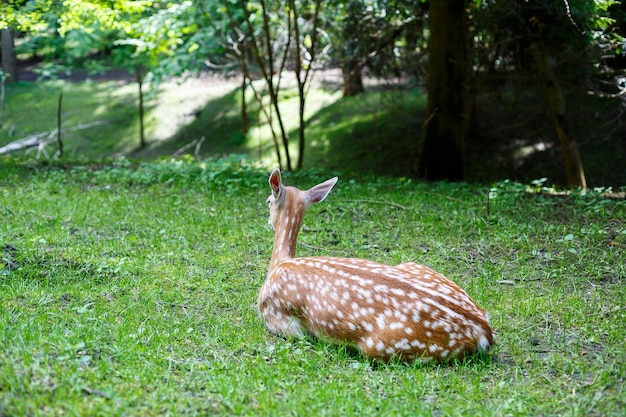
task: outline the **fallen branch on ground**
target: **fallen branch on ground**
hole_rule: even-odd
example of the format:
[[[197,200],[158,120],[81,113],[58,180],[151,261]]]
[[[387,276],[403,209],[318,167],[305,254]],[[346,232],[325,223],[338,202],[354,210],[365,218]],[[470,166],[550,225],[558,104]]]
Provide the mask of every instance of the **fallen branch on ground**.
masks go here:
[[[200,157],[199,152],[200,152],[200,148],[202,144],[206,139],[207,138],[203,135],[200,139],[196,139],[190,143],[182,147],[175,152],[172,156],[173,158],[177,158],[189,149],[195,146],[194,157],[196,161],[199,161]]]
[[[0,155],[8,154],[14,152],[24,149],[26,149],[27,154],[33,148],[37,148],[37,158],[39,158],[43,152],[47,158],[49,155],[45,146],[57,141],[58,129],[56,129],[46,132],[37,133],[12,142],[0,148]],[[74,131],[87,129],[96,126],[106,124],[102,121],[91,122],[93,123],[80,124],[75,126],[65,128],[64,131]]]
[[[377,200],[342,200],[348,202],[360,203],[371,204],[375,204],[388,205],[399,209],[406,210],[407,210],[407,207],[401,205],[396,203],[391,202],[384,200],[379,201]]]

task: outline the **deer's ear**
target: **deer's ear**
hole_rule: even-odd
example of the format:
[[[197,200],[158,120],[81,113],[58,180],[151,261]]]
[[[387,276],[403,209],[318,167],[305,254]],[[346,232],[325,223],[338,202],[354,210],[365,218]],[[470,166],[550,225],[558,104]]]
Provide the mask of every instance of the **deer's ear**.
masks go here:
[[[279,169],[275,169],[270,175],[269,180],[269,184],[272,190],[272,194],[275,199],[278,199],[282,195],[284,187],[282,183],[280,171]]]
[[[317,185],[306,191],[306,204],[309,205],[314,203],[318,203],[324,200],[328,195],[339,178],[335,177]]]

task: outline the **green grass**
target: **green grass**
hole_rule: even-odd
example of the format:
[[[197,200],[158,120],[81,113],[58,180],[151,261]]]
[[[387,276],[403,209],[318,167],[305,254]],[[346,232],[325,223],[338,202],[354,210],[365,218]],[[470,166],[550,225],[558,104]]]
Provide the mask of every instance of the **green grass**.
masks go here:
[[[308,147],[306,151],[306,166],[340,170],[344,172],[365,172],[373,174],[396,176],[407,176],[414,172],[421,145],[421,130],[426,107],[426,96],[417,89],[405,91],[371,92],[363,95],[341,99],[317,112],[309,121],[307,127]]]
[[[331,415],[624,416],[626,380],[624,330],[626,326],[626,204],[593,193],[560,197],[526,192],[519,184],[501,183],[493,186],[489,215],[486,211],[486,187],[458,184],[425,184],[396,179],[342,177],[328,199],[310,209],[300,236],[299,255],[320,254],[361,257],[394,264],[410,260],[428,264],[463,286],[490,314],[498,342],[487,359],[444,365],[372,365],[365,359],[325,343],[277,339],[268,334],[256,309],[256,297],[264,279],[271,252],[272,233],[267,224],[267,172],[229,159],[199,165],[182,162],[42,165],[3,159],[0,165],[0,298],[0,415]],[[334,174],[309,171],[283,175],[286,183],[306,188]]]
[[[241,132],[241,92],[236,82],[201,79],[190,79],[179,83],[172,82],[161,85],[158,94],[146,95],[146,128],[147,148],[139,150],[136,85],[116,82],[64,82],[20,83],[8,86],[6,109],[0,128],[0,145],[37,133],[56,131],[58,94],[63,91],[63,135],[65,159],[95,160],[125,155],[146,160],[171,155],[184,146],[204,136],[199,155],[204,158],[234,153],[247,155],[248,160],[260,161],[267,166],[275,166],[277,161],[269,127],[261,115],[251,92],[247,92],[248,116],[251,127],[247,134]],[[358,97],[340,99],[340,90],[315,88],[308,93],[306,109],[307,137],[304,166],[351,172],[365,172],[389,175],[407,175],[412,171],[418,152],[426,97],[417,90],[372,92]],[[290,152],[294,165],[298,154],[297,141],[298,97],[294,88],[282,90],[280,106],[285,126],[290,138]],[[44,149],[53,157],[58,145],[54,141]],[[86,129],[72,130],[75,126],[95,124]],[[256,88],[262,91],[264,86],[257,81]],[[187,153],[192,154],[196,148],[190,148]]]
[[[134,91],[131,85],[123,86],[114,82],[88,82],[72,84],[61,81],[38,83],[39,84],[23,82],[7,86],[7,94],[4,112],[0,127],[0,145],[36,134],[57,131],[57,110],[59,95],[63,91],[62,126],[66,155],[72,157],[104,157],[126,152],[138,146],[138,129]],[[46,147],[46,152],[53,156],[57,149],[56,142]],[[80,125],[90,125],[83,129],[71,130]]]
[[[240,135],[240,120],[238,110],[239,103],[232,82],[206,82],[201,79],[190,79],[183,82],[171,82],[160,85],[157,91],[152,91],[149,86],[144,87],[145,97],[145,134],[149,147],[139,150],[139,134],[137,84],[114,81],[95,81],[75,82],[60,81],[33,83],[25,82],[8,85],[5,109],[0,125],[0,145],[43,132],[56,132],[59,93],[63,92],[62,120],[65,159],[75,160],[79,158],[93,160],[128,155],[145,158],[172,154],[181,147],[204,135],[208,138],[203,155],[229,153],[239,149],[240,142],[223,139]],[[56,141],[44,148],[51,157],[57,150]],[[89,127],[75,129],[80,125]]]

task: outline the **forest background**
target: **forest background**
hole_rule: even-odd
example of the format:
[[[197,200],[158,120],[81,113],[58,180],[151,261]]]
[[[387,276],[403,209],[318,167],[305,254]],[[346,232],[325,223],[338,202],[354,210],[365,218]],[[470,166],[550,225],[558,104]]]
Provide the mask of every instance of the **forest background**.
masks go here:
[[[135,158],[191,154],[199,159],[236,152],[291,171],[310,167],[430,179],[487,181],[506,178],[528,182],[537,179],[574,187],[626,185],[626,130],[624,123],[626,80],[625,60],[626,4],[616,1],[424,1],[420,0],[294,1],[195,0],[182,2],[102,0],[82,1],[6,0],[1,3],[2,48],[0,154],[20,154],[37,149],[37,157],[99,159],[124,155]],[[158,121],[167,122],[180,102],[195,102],[172,133],[158,135]],[[120,75],[122,84],[78,85],[51,80],[95,78],[100,74]],[[198,87],[182,88],[184,81],[208,74],[213,85],[224,87],[211,97]],[[110,89],[127,93],[122,100],[114,100]],[[34,72],[37,82],[19,82]],[[124,90],[120,85],[134,83],[134,90]],[[156,111],[164,102],[172,103],[160,113]],[[118,109],[125,117],[113,116]]]

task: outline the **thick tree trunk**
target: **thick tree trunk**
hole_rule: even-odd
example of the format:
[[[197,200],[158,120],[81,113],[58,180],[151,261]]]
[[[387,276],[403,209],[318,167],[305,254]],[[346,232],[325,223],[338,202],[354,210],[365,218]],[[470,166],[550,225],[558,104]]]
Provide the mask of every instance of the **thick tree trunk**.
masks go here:
[[[444,180],[459,181],[464,178],[464,143],[468,128],[471,111],[469,96],[468,78],[466,4],[465,0],[432,0],[430,4],[430,29],[427,89],[428,97],[424,141],[418,167],[418,175],[429,180]]]
[[[0,32],[1,54],[2,58],[1,67],[5,75],[8,76],[7,82],[14,82],[18,81],[18,73],[17,62],[14,45],[13,32],[9,29],[2,29]]]
[[[567,120],[566,113],[565,99],[559,83],[549,65],[548,59],[542,49],[537,44],[533,44],[529,47],[529,51],[534,63],[537,72],[544,86],[546,96],[555,125],[556,135],[558,139],[563,157],[567,183],[570,187],[586,189],[586,179],[582,163],[576,142],[573,138],[573,133]]]
[[[364,92],[364,88],[362,78],[361,66],[355,62],[348,61],[342,65],[343,85],[343,96],[346,97],[354,96]]]

